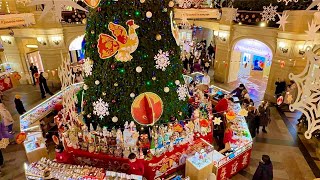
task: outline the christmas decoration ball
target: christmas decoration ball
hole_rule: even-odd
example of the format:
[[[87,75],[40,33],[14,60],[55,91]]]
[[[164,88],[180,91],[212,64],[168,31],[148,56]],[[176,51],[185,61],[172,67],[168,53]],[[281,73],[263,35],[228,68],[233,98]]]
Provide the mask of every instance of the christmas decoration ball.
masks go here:
[[[152,80],[156,80],[156,77],[152,77]]]
[[[85,83],[83,86],[84,91],[85,90],[89,89],[88,88],[88,87]]]
[[[114,83],[114,86],[117,87],[118,85],[118,83]]]
[[[161,40],[161,38],[162,38],[160,34],[157,34],[156,36],[156,40]]]
[[[130,93],[130,97],[133,98],[135,97],[135,94],[134,93]]]
[[[115,115],[112,119],[112,122],[116,123],[118,120],[118,119]]]
[[[151,18],[152,16],[152,12],[148,11],[146,14],[147,19],[148,18]]]
[[[106,92],[103,92],[102,95],[105,96],[106,96]]]
[[[136,72],[140,73],[141,71],[142,73],[142,67],[138,66],[136,68]]]
[[[95,34],[95,31],[93,30],[91,30],[91,34]]]
[[[90,118],[91,118],[91,114],[88,114],[87,117]]]
[[[179,79],[178,81],[177,79],[175,82],[176,85],[179,85],[180,83]]]
[[[87,23],[87,19],[85,17],[82,21],[83,24],[86,24]]]
[[[116,103],[116,99],[115,101],[114,99],[110,102],[115,103]]]
[[[115,69],[115,65],[113,63],[111,66],[112,71],[113,70]]]
[[[140,3],[144,3],[146,1],[144,0],[140,0]]]
[[[100,83],[99,79],[98,81],[97,79],[95,82],[96,85],[99,85]]]
[[[101,11],[101,7],[98,7],[97,10],[99,13]]]
[[[165,87],[164,90],[164,92],[168,93],[170,89],[168,88],[170,87]]]
[[[173,7],[174,6],[174,2],[172,1],[169,2],[169,7]]]

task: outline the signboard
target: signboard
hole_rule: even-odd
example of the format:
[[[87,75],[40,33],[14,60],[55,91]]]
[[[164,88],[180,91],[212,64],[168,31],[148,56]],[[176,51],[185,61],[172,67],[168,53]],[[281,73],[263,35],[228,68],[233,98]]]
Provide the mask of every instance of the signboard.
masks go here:
[[[174,12],[174,18],[177,19],[182,19],[182,17],[184,17],[188,19],[218,19],[220,18],[220,14],[218,9],[175,9]]]
[[[30,13],[22,13],[20,14],[14,14],[0,15],[0,28],[6,28],[10,27],[26,25],[27,26],[33,24],[35,24],[35,21],[34,14]]]
[[[226,180],[230,179],[233,175],[237,174],[239,171],[243,169],[249,165],[250,155],[251,157],[251,150],[253,149],[248,149],[248,150],[244,152],[227,163],[218,168],[216,176],[217,178],[217,180]]]

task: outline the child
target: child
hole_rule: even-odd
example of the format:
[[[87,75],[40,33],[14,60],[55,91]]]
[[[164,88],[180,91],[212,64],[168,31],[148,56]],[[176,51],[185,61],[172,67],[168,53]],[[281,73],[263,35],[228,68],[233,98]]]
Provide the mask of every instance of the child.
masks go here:
[[[128,157],[129,159],[129,165],[130,167],[128,171],[128,174],[132,174],[139,175],[143,176],[144,174],[144,164],[139,160],[137,160],[136,155],[137,154],[132,153],[131,154],[130,153]]]
[[[14,99],[16,109],[20,115],[24,114],[26,111],[23,104],[21,100],[21,96],[19,95],[15,95],[15,101]]]

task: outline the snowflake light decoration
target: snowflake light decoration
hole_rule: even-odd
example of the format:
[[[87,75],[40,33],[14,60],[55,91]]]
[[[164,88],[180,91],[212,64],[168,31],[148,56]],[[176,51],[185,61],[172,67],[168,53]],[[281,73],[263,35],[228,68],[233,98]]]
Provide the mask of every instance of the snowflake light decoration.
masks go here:
[[[272,6],[272,4],[268,5],[270,6],[263,6],[263,10],[264,9],[262,13],[259,13],[263,16],[262,17],[261,21],[266,21],[268,23],[270,21],[275,21],[275,17],[277,14],[277,10],[278,6]]]
[[[161,48],[158,52],[158,54],[154,56],[155,63],[156,63],[155,67],[158,69],[162,69],[160,70],[165,71],[168,65],[170,65],[169,56],[169,52],[167,51],[162,51]]]
[[[306,117],[308,124],[307,130],[304,135],[309,140],[312,136],[313,132],[320,129],[320,57],[315,54],[310,50],[306,51],[307,62],[306,67],[300,74],[296,75],[289,73],[289,79],[294,81],[297,85],[298,93],[296,98],[294,102],[289,107],[290,111],[298,110],[302,112]]]
[[[104,102],[102,98],[99,98],[98,101],[93,102],[93,109],[94,107],[93,114],[94,114],[98,116],[99,116],[100,119],[104,118],[104,116],[108,116],[109,114],[108,106],[109,108],[109,106],[107,102]]]
[[[300,0],[277,0],[277,2],[284,2],[286,6],[287,5],[288,5],[289,2],[295,2],[295,3],[299,1]]]
[[[186,84],[182,85],[180,84],[177,90],[179,100],[185,101],[188,93],[187,85]]]
[[[88,58],[87,58],[84,63],[83,65],[83,69],[85,74],[87,77],[91,75],[92,75],[92,71],[93,67],[92,61]]]
[[[24,5],[25,7],[25,5],[30,3],[32,1],[30,0],[16,0],[16,3],[19,3]]]

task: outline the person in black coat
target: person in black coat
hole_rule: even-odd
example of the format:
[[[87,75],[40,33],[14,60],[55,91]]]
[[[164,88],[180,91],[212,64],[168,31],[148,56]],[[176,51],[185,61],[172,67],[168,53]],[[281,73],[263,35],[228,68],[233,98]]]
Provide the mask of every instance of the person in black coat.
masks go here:
[[[280,97],[282,94],[286,89],[286,83],[283,79],[282,81],[278,78],[276,82],[275,83],[276,87],[275,94],[276,98]]]
[[[195,57],[192,52],[190,52],[190,56],[188,61],[190,69],[190,73],[193,73],[194,72],[194,68],[193,64],[194,64]]]
[[[14,101],[16,109],[20,115],[24,114],[26,111],[23,104],[21,100],[21,96],[19,95],[15,95],[15,97]]]
[[[43,75],[43,71],[42,73],[41,71],[39,79],[39,84],[42,97],[43,98],[47,97],[44,95],[47,93],[51,95],[53,95],[53,94],[49,89],[47,84],[46,79]]]
[[[252,180],[272,180],[273,178],[273,168],[272,163],[269,156],[267,155],[262,155],[262,159],[257,168],[255,172]]]
[[[30,65],[30,70],[32,75],[33,83],[35,86],[36,84],[36,83],[34,75],[39,72],[38,71],[37,65],[36,67],[32,62]]]
[[[256,116],[255,111],[255,107],[253,106],[249,106],[248,109],[248,114],[246,118],[245,118],[248,125],[248,128],[253,139],[256,135],[256,125],[257,125],[255,121]]]

